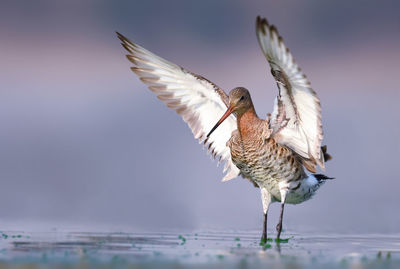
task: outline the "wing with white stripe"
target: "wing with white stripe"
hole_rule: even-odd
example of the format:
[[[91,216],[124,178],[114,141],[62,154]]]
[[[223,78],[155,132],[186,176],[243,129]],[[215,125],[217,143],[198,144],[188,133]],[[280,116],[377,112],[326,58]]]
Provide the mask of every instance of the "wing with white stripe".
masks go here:
[[[270,65],[272,74],[276,81],[279,89],[279,93],[275,102],[274,109],[270,121],[270,127],[274,131],[273,135],[277,142],[290,148],[307,161],[313,163],[309,170],[315,170],[316,163],[324,170],[324,157],[321,151],[321,142],[323,137],[320,101],[315,92],[311,87],[309,82],[301,71],[299,67],[295,62],[291,54],[284,44],[275,27],[269,25],[267,21],[258,17],[256,29],[258,40],[262,50]]]
[[[223,115],[227,108],[228,104],[228,97],[224,91],[211,82],[204,78],[188,71],[179,66],[172,63],[131,42],[121,34],[117,33],[122,45],[130,53],[126,56],[133,64],[132,71],[138,75],[141,81],[148,85],[151,91],[170,108],[175,110],[189,126],[193,133],[195,138],[205,145],[214,158],[219,158],[219,161],[225,161],[224,172],[227,171],[223,181],[227,181],[239,175],[240,171],[232,162],[229,148],[226,144],[230,137],[232,132],[237,129],[236,119],[234,115],[228,117],[215,132],[217,134],[207,139],[206,135],[212,128],[217,120]]]

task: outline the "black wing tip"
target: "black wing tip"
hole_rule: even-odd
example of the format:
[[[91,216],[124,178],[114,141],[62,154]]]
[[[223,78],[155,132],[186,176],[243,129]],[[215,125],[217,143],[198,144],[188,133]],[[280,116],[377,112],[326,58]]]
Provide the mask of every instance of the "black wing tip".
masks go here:
[[[313,174],[313,175],[318,181],[329,180],[335,179],[336,178],[325,176],[327,175],[321,174]]]
[[[259,14],[256,19],[256,21],[257,25],[261,25],[259,26],[264,25],[269,26],[269,24],[266,18],[264,17],[263,19]]]
[[[276,31],[277,33],[277,29],[274,24],[269,24],[268,20],[264,17],[265,18],[261,18],[260,16],[257,16],[256,22],[257,28],[264,29],[266,28],[270,30],[271,31]]]
[[[122,46],[124,44],[128,44],[134,46],[135,46],[135,44],[122,34],[117,31],[115,32],[118,38],[122,43],[121,42]]]
[[[129,51],[126,46],[129,43],[131,43],[126,37],[117,31],[115,31],[116,34],[118,38],[121,42],[121,45],[125,47],[124,48],[128,50]]]
[[[131,54],[132,54],[136,47],[137,48],[138,46],[136,44],[131,41],[126,37],[122,34],[117,31],[115,31],[116,34],[118,38],[121,42],[121,44],[126,50],[127,51]]]
[[[127,38],[123,35],[117,31],[115,31],[116,34],[118,38],[119,39],[123,42],[127,40]]]
[[[265,31],[269,31],[271,35],[275,34],[277,37],[279,42],[282,43],[283,41],[283,39],[279,34],[278,30],[276,26],[272,24],[269,24],[268,20],[266,18],[262,18],[259,16],[257,16],[256,23],[256,28],[257,32],[261,32],[264,36],[265,35],[268,33]]]
[[[266,18],[261,18],[261,16],[257,16],[256,21],[256,30],[260,32],[262,32],[263,35],[266,35],[266,28],[269,28],[269,26],[268,22]]]

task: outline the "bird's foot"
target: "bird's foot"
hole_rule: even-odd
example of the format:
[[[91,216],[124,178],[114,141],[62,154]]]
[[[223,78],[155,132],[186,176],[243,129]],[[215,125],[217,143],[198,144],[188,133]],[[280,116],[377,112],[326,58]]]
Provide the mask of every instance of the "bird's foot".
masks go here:
[[[264,235],[264,233],[263,236],[261,238],[259,245],[263,247],[264,251],[266,249],[268,249],[272,247],[270,243],[268,243],[268,241],[272,241],[272,239],[268,239],[265,234],[265,238]]]
[[[267,235],[264,231],[263,233],[260,241],[260,244],[265,244],[267,241]]]

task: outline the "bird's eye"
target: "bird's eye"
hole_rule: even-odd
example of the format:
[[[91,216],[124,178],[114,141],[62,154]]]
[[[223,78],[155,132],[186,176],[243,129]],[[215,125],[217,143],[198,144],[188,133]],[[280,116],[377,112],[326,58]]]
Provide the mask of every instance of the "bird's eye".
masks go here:
[[[244,100],[245,97],[244,96],[240,96],[242,97],[238,100],[240,101]]]

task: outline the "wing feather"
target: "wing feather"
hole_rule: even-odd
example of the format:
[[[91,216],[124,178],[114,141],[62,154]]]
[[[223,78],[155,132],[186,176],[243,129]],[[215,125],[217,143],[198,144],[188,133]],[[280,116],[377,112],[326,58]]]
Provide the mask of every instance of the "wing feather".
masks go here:
[[[228,97],[224,91],[208,80],[166,60],[154,54],[140,46],[130,41],[122,35],[117,33],[122,45],[128,52],[127,58],[134,66],[131,68],[134,73],[138,75],[141,81],[148,85],[149,89],[156,94],[158,98],[162,101],[170,108],[175,110],[189,126],[195,138],[205,145],[213,158],[218,158],[219,162],[225,161],[224,171],[226,174],[222,181],[230,180],[238,176],[240,171],[232,162],[229,148],[226,144],[230,137],[232,132],[237,129],[236,119],[234,115],[229,116],[225,121],[215,132],[216,134],[209,138],[205,136],[211,129],[219,117],[223,115],[226,110],[229,103]]]
[[[267,20],[257,17],[257,23],[256,30],[259,43],[261,48],[271,67],[271,72],[277,83],[279,89],[279,93],[276,99],[273,112],[270,121],[270,127],[274,131],[273,135],[277,142],[290,148],[306,161],[310,171],[314,171],[316,163],[324,170],[324,157],[321,151],[321,143],[323,136],[321,117],[321,108],[319,99],[315,91],[311,88],[310,83],[294,60],[291,54],[284,44],[275,27],[268,24]]]

